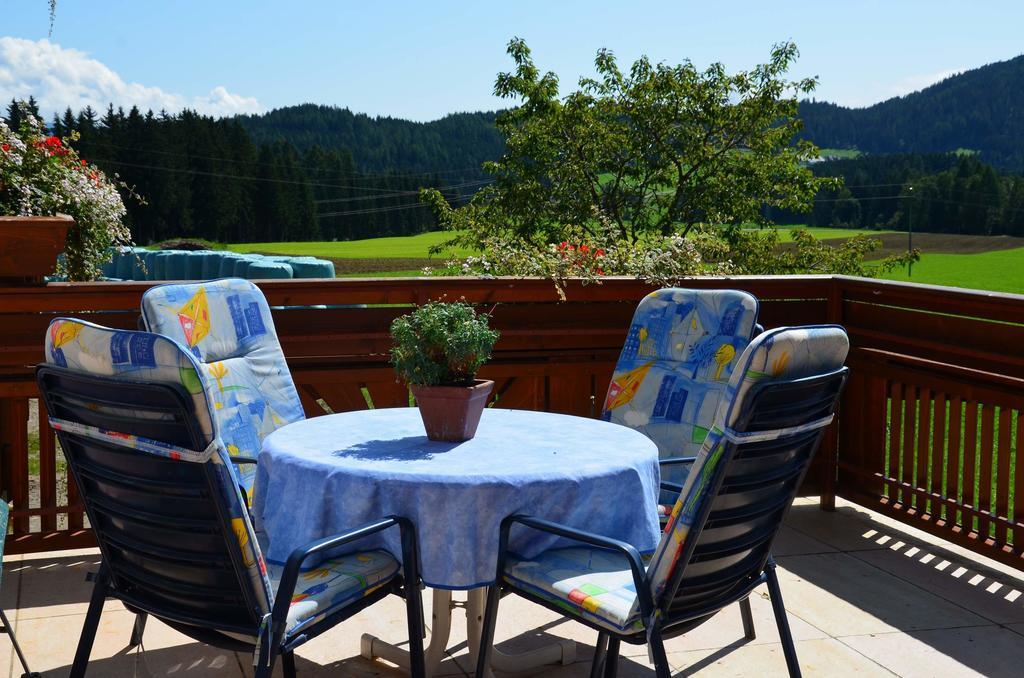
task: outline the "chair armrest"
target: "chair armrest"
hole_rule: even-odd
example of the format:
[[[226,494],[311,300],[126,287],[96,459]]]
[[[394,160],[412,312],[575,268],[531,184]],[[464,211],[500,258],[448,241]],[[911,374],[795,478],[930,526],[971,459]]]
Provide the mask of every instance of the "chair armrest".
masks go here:
[[[381,520],[361,526],[345,533],[316,540],[293,550],[286,561],[275,597],[275,601],[271,615],[276,633],[282,634],[302,563],[311,556],[340,547],[396,526],[401,530],[402,560],[407,585],[414,585],[418,579],[418,556],[414,530],[412,524],[408,519],[397,516],[390,516]]]
[[[256,458],[243,456],[230,456],[230,461],[235,464],[251,464],[255,465],[258,464],[258,460]]]
[[[682,484],[674,483],[666,481],[662,481],[660,484],[660,489],[670,491],[670,492],[681,493],[683,488]]]
[[[507,549],[509,532],[513,524],[520,524],[531,529],[556,535],[571,540],[614,551],[625,557],[629,564],[644,620],[649,619],[654,607],[652,596],[646,578],[646,571],[639,553],[632,545],[622,541],[587,532],[542,519],[519,514],[506,517],[502,522],[501,526],[498,580],[502,577]]]
[[[695,455],[690,457],[672,457],[659,459],[659,467],[664,466],[669,466],[689,464],[693,464],[696,460]]]

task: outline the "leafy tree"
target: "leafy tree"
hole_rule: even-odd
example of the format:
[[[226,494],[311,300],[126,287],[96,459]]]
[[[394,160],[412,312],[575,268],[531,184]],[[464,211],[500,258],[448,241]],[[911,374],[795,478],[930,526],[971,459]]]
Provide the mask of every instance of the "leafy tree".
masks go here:
[[[698,224],[766,223],[763,206],[808,210],[816,191],[834,181],[816,176],[802,164],[817,155],[817,148],[808,141],[792,142],[801,125],[796,116],[798,95],[814,90],[815,80],[786,81],[785,73],[798,54],[793,43],[775,46],[768,63],[731,75],[718,63],[701,72],[688,61],[676,66],[653,64],[643,56],[624,74],[610,50],[599,50],[595,62],[598,77],[581,79],[578,90],[560,98],[557,75],[539,72],[524,41],[514,38],[507,47],[516,70],[498,75],[494,92],[501,97],[519,99],[520,105],[501,114],[496,121],[508,148],[500,159],[484,165],[495,181],[457,214],[445,211],[436,194],[426,196],[447,225],[469,229],[469,239],[479,241],[498,232],[534,245],[560,241],[567,226],[577,226],[593,238],[603,226],[606,237],[636,243],[647,234],[687,236]]]

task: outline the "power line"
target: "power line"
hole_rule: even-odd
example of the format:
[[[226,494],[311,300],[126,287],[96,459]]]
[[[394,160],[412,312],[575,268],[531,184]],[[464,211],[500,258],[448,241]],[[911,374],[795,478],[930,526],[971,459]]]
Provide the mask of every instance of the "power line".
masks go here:
[[[422,208],[427,208],[428,206],[422,203],[400,205],[374,208],[368,208],[317,214],[315,218],[322,218],[357,215],[382,213]],[[472,198],[468,196],[464,196],[450,202],[454,204],[461,202],[467,202]]]
[[[295,165],[300,169],[332,174],[357,180],[364,179],[419,177],[430,177],[445,174],[467,173],[471,172],[482,173],[482,168],[478,166],[467,168],[398,173],[378,172],[344,172],[340,170],[327,170],[311,166]],[[240,159],[200,155],[133,147],[115,144],[109,142],[89,140],[86,145],[95,145],[143,153],[148,153],[167,156],[235,163],[249,163],[264,166],[273,166],[273,163],[264,163],[257,161],[247,161]]]
[[[392,197],[411,196],[419,195],[419,190],[406,191],[396,192],[389,195],[363,196],[316,200],[313,203],[318,205],[380,199]],[[449,191],[456,189],[486,185],[490,185],[494,181],[488,180],[466,182],[461,184],[447,185],[439,188],[442,192]]]
[[[121,166],[213,177],[220,178],[303,186],[370,191],[375,191],[383,193],[395,193],[395,190],[376,187],[372,187],[345,185],[327,184],[298,180],[276,179],[246,175],[239,175],[205,171],[199,170],[152,165],[107,159],[93,160],[98,163],[108,163]]]

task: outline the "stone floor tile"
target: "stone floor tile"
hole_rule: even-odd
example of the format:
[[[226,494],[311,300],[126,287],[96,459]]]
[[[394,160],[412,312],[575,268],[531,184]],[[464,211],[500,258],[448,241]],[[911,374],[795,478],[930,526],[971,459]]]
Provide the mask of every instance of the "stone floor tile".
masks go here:
[[[773,643],[670,654],[669,660],[677,676],[708,676],[716,678],[756,678],[788,675],[782,647],[777,643]],[[886,676],[890,678],[894,675],[878,664],[868,659],[833,638],[799,641],[795,642],[798,659],[804,676]]]
[[[784,524],[790,528],[840,551],[864,550],[882,548],[868,533],[873,527],[868,518],[860,516],[854,507],[842,506],[831,512],[821,511],[818,506],[809,504],[799,505],[794,504],[787,516]]]
[[[802,555],[816,553],[835,552],[837,549],[811,536],[786,525],[783,525],[779,532],[773,545],[773,554],[777,556],[786,555]]]
[[[880,634],[839,638],[842,642],[875,661],[884,664],[897,674],[906,678],[921,678],[937,676],[956,676],[960,678],[971,676],[1020,676],[1024,660],[1024,643],[1019,635],[1007,629],[992,625],[978,627]]]
[[[803,620],[833,636],[864,634],[979,625],[986,623],[984,619],[958,606],[844,553],[779,557],[779,577],[785,606],[791,615]]]
[[[86,573],[98,571],[100,558],[96,551],[81,554],[61,555],[57,557],[25,559],[16,567],[21,576],[19,599],[19,619],[34,619],[72,614],[85,614],[94,584],[86,580]],[[107,600],[104,609],[109,610],[124,609],[118,601]]]
[[[1024,586],[1018,578],[1011,577],[925,544],[917,545],[900,541],[888,549],[854,552],[853,556],[960,606],[997,624],[1024,623]]]

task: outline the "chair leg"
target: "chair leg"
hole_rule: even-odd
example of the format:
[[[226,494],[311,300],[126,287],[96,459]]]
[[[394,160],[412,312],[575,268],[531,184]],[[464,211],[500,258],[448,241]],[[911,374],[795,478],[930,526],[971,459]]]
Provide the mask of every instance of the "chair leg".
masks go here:
[[[17,655],[24,670],[24,676],[29,677],[35,677],[39,675],[30,671],[25,657],[17,641],[14,630],[7,618],[3,609],[0,609],[0,621],[3,625],[3,631],[9,635],[13,647]]]
[[[608,655],[609,637],[607,633],[599,632],[598,638],[595,647],[590,674],[590,678],[602,678],[607,662]]]
[[[144,632],[148,615],[147,613],[141,612],[136,614],[136,616],[131,637],[129,643],[129,649],[142,645]]]
[[[478,647],[477,663],[474,675],[478,678],[484,678],[490,665],[491,653],[496,623],[496,617],[501,595],[500,580],[488,588],[488,590],[480,641]]]
[[[654,661],[656,678],[671,678],[671,668],[668,661],[662,638],[660,629],[656,629],[651,633],[649,641],[650,648]]]
[[[106,596],[108,575],[105,566],[102,566],[96,576],[93,591],[71,670],[69,678],[84,678]]]
[[[288,651],[283,653],[282,654],[282,666],[284,678],[296,678],[296,669],[293,651]]]
[[[754,626],[751,606],[749,597],[743,599],[739,602],[745,639],[753,641],[756,637],[756,632]]]
[[[422,596],[417,581],[405,583],[405,589],[408,633],[409,633],[410,675],[416,678],[422,678],[425,674],[425,658],[423,641],[425,633],[424,615],[422,601]]]
[[[800,678],[802,674],[799,666],[792,634],[789,626],[775,569],[775,563],[770,561],[766,568],[766,578],[772,605],[786,661],[790,678]]]
[[[604,678],[616,678],[619,660],[619,656],[621,641],[617,638],[609,638],[607,654],[605,662]]]

